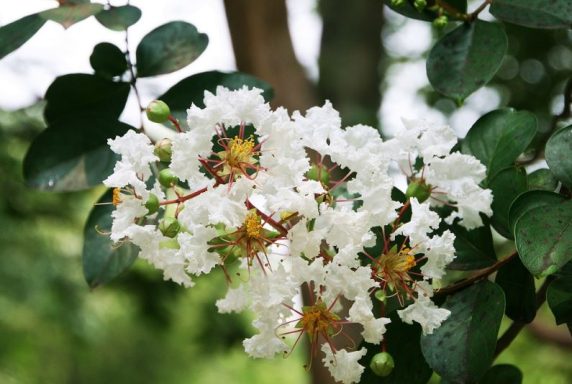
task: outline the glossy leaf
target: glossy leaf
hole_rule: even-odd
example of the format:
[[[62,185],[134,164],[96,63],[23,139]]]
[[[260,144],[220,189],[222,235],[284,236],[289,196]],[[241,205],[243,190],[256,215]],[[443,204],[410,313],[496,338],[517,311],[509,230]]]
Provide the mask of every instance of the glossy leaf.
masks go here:
[[[572,2],[569,0],[493,0],[490,11],[494,16],[503,21],[533,28],[572,28]]]
[[[564,201],[564,197],[556,193],[547,191],[537,190],[529,191],[523,193],[516,198],[511,205],[509,211],[509,227],[512,233],[514,233],[516,223],[523,214],[531,209],[538,207],[550,205]]]
[[[492,265],[497,261],[493,243],[492,235],[489,224],[470,230],[470,231],[459,225],[455,224],[445,227],[455,234],[454,246],[456,251],[456,258],[446,267],[451,270],[473,270],[485,268]]]
[[[451,311],[450,317],[430,335],[421,336],[421,348],[426,360],[433,369],[447,381],[457,383],[468,383],[475,382],[481,379],[489,368],[493,360],[499,328],[504,312],[505,303],[503,291],[498,285],[485,280],[448,297],[442,307]]]
[[[40,12],[39,14],[43,19],[54,21],[62,25],[66,29],[74,24],[98,13],[102,11],[104,7],[102,4],[83,3],[81,4],[76,4],[60,5],[59,7]]]
[[[112,7],[102,11],[96,15],[96,18],[102,25],[111,30],[118,31],[124,31],[128,28],[136,23],[141,17],[141,10],[135,6],[129,5],[124,5],[126,6]]]
[[[427,7],[422,11],[420,12],[415,8],[413,0],[407,0],[402,4],[398,6],[394,6],[391,0],[384,0],[385,4],[394,11],[409,18],[425,21],[431,21],[438,17],[438,13],[431,10],[431,7]],[[447,13],[454,18],[456,14],[464,14],[467,10],[467,0],[448,0],[447,3],[450,7],[451,11],[456,10],[452,12]]]
[[[485,376],[481,381],[482,384],[522,384],[523,377],[522,373],[519,368],[515,366],[507,364],[500,364],[492,367],[487,372]]]
[[[509,108],[492,111],[484,115],[472,126],[462,144],[463,152],[471,154],[478,158],[487,168],[487,174],[491,177],[503,168],[513,165],[518,157],[528,146],[532,142],[537,130],[537,119],[532,113],[525,111],[519,111]]]
[[[45,97],[47,103],[44,114],[46,122],[50,125],[59,119],[63,118],[68,119],[71,115],[98,118],[118,119],[123,110],[129,94],[130,88],[129,83],[117,82],[113,82],[94,75],[84,74],[69,74],[57,78],[50,86],[47,91]]]
[[[492,206],[493,214],[491,221],[494,228],[503,236],[510,239],[514,236],[509,223],[509,211],[512,203],[519,195],[527,190],[527,176],[524,168],[510,167],[500,171],[493,177],[488,186],[492,190],[493,196],[493,201]]]
[[[62,191],[70,191],[86,189],[99,184],[112,173],[117,158],[107,144],[107,139],[126,133],[131,127],[118,121],[98,119],[86,120],[79,122],[74,119],[61,121],[43,131],[32,143],[26,155],[24,162],[24,177],[28,185],[41,190]]]
[[[552,173],[561,181],[568,186],[572,187],[572,125],[559,130],[552,135],[546,144],[545,153],[546,161]]]
[[[507,37],[502,26],[494,23],[478,20],[474,22],[462,24],[439,40],[430,52],[427,62],[427,75],[432,86],[439,92],[456,100],[463,100],[469,95],[490,81],[500,67],[508,45]]]
[[[536,294],[534,281],[533,277],[518,258],[514,258],[499,270],[494,281],[504,290],[506,302],[506,315],[513,320],[518,322],[529,323],[533,320],[536,314]]]
[[[204,91],[215,93],[217,86],[223,86],[232,90],[241,89],[244,85],[250,88],[256,87],[264,90],[263,96],[267,102],[271,100],[273,96],[273,90],[269,84],[253,76],[239,72],[228,72],[210,71],[193,75],[182,80],[170,88],[166,93],[158,98],[168,104],[173,114],[182,121],[186,120],[186,110],[193,104],[204,109]]]
[[[44,24],[47,21],[38,15],[40,14],[34,14],[22,18],[1,27],[0,28],[0,59],[1,59],[13,51],[17,49],[30,39]]]
[[[558,181],[554,175],[548,168],[542,168],[532,172],[528,176],[528,188],[531,190],[538,190],[555,191],[558,186]]]
[[[119,76],[127,70],[127,61],[125,55],[118,47],[113,44],[104,42],[96,45],[90,57],[90,64],[97,74],[105,78],[112,78],[115,76]]]
[[[559,324],[568,323],[572,322],[572,277],[568,276],[569,277],[560,277],[551,283],[547,291],[547,301],[550,308],[555,317],[556,323]]]
[[[89,286],[93,288],[99,285],[107,283],[131,266],[136,259],[138,252],[138,248],[131,243],[127,243],[120,246],[113,244],[108,235],[104,234],[110,232],[112,221],[111,213],[114,211],[115,207],[110,203],[112,199],[112,191],[110,190],[99,199],[98,203],[104,205],[97,205],[92,209],[84,229],[83,264],[84,276]]]
[[[517,250],[523,263],[534,276],[545,276],[556,272],[572,259],[572,222],[572,201],[566,201],[561,203],[556,203],[531,209],[524,213],[517,221],[515,227],[515,237]]]
[[[192,62],[206,49],[208,42],[207,34],[199,33],[194,25],[180,21],[175,21],[163,25],[155,29],[146,35],[137,47],[136,54],[138,73],[138,77],[143,77],[154,76],[173,72],[182,68],[188,65]]]
[[[418,324],[410,325],[403,323],[397,315],[393,314],[391,317],[391,323],[387,325],[387,331],[384,336],[387,347],[387,351],[391,354],[395,362],[395,368],[389,376],[385,377],[380,377],[374,374],[369,365],[372,357],[380,351],[379,345],[375,345],[364,343],[364,345],[368,350],[367,355],[363,357],[361,363],[366,367],[359,384],[426,384],[432,374],[432,370],[425,361],[421,350],[419,340],[421,333],[421,328]]]

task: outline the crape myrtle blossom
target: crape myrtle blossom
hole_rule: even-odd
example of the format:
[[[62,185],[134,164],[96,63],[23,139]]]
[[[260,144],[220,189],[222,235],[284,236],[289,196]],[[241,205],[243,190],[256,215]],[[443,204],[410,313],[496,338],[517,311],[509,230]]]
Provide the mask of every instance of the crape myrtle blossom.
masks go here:
[[[339,114],[330,103],[290,115],[283,107],[272,111],[259,89],[230,90],[219,86],[215,93],[205,92],[204,107],[193,105],[188,109],[188,128],[162,144],[161,162],[147,136],[133,131],[109,141],[111,149],[121,157],[105,184],[114,189],[111,237],[118,247],[129,241],[140,248],[139,256],[164,273],[164,278],[192,288],[194,276],[224,272],[229,288],[227,294],[216,303],[220,313],[252,311],[256,333],[243,342],[246,353],[255,358],[270,358],[278,354],[288,355],[304,336],[311,342],[310,364],[323,362],[337,382],[356,383],[365,369],[361,360],[366,353],[360,341],[379,345],[382,351],[388,318],[383,315],[388,299],[403,307],[397,312],[405,323],[419,322],[425,334],[432,333],[450,314],[432,303],[433,284],[445,276],[446,266],[455,258],[454,233],[440,230],[443,219],[434,208],[445,203],[455,208],[447,222],[457,221],[469,229],[481,225],[480,214],[490,215],[491,192],[478,187],[485,170],[473,157],[450,152],[457,141],[450,129],[420,121],[405,121],[406,129],[385,143],[375,128],[362,125],[343,128]],[[392,163],[398,163],[410,181],[404,199],[398,199],[389,169]],[[361,328],[361,338],[344,349],[337,347],[339,338],[349,338],[344,329],[350,322]],[[307,299],[303,306],[297,300],[302,289]]]

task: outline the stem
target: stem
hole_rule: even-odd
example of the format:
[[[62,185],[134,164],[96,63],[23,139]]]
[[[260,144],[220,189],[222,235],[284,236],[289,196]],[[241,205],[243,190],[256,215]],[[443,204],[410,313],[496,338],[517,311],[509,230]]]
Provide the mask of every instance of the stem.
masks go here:
[[[495,352],[495,358],[507,348],[517,336],[520,332],[528,323],[514,321],[511,325],[503,334],[498,340],[497,345]],[[549,285],[553,280],[552,276],[545,279],[542,285],[537,292],[536,297],[536,309],[538,310],[546,300],[546,293]]]
[[[182,133],[183,131],[179,123],[179,122],[174,116],[170,115],[169,114],[168,119],[175,127],[176,129],[179,133]]]
[[[478,16],[487,6],[491,4],[492,0],[485,0],[476,10],[471,13],[467,15],[467,21],[471,22],[477,19]]]
[[[129,31],[128,33],[129,28],[127,28],[125,32],[125,39],[126,51],[125,53],[129,72],[131,77],[130,80],[130,85],[134,92],[140,111],[139,113],[140,117],[140,128],[144,133],[143,119],[141,114],[145,109],[142,104],[141,98],[138,90],[136,84],[137,77],[134,70],[134,65],[131,59],[131,53],[129,47]]]
[[[188,195],[177,197],[177,199],[167,200],[159,203],[159,205],[166,205],[185,202],[186,201],[191,199],[207,191],[207,187],[205,187]]]
[[[473,284],[474,283],[487,277],[496,271],[509,262],[518,255],[516,251],[514,253],[504,259],[497,262],[492,266],[482,270],[475,275],[465,280],[461,281],[457,283],[444,288],[440,289],[435,292],[438,295],[448,295],[454,293],[463,289]]]

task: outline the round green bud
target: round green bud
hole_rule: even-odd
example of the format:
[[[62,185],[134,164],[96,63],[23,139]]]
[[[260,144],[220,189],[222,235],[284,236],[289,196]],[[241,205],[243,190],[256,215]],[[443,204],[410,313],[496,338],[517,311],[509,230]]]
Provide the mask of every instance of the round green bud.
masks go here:
[[[381,290],[377,290],[374,295],[377,300],[381,302],[385,303],[386,299],[387,299],[387,295],[386,295],[385,291],[380,289]]]
[[[327,170],[323,167],[319,167],[315,165],[312,165],[312,166],[308,172],[306,173],[306,177],[310,180],[318,181],[322,183],[322,184],[326,186],[329,185],[330,177],[330,176]]]
[[[165,138],[155,143],[154,154],[163,162],[167,162],[167,163],[171,161],[172,153],[172,143],[171,139]]]
[[[156,213],[159,209],[159,205],[160,206],[158,197],[154,194],[150,193],[148,200],[146,201],[145,206],[148,210],[148,214],[152,214]]]
[[[382,377],[386,377],[391,374],[395,366],[393,358],[388,352],[382,352],[373,356],[370,363],[370,367],[373,372],[378,376]]]
[[[425,201],[430,197],[431,193],[431,185],[427,184],[422,180],[413,180],[408,186],[406,193],[406,197],[411,198],[417,198],[418,202],[421,203]]]
[[[159,229],[163,235],[170,238],[174,238],[179,232],[181,228],[180,224],[176,218],[172,217],[166,217],[160,221],[159,224]]]
[[[448,25],[448,20],[447,16],[443,15],[438,17],[433,21],[433,25],[438,28],[443,28]]]
[[[158,180],[161,185],[167,188],[171,187],[177,184],[178,183],[178,179],[170,169],[166,168],[159,172]]]
[[[162,123],[167,121],[170,115],[170,110],[167,104],[160,100],[155,100],[150,102],[146,109],[146,114],[149,120],[156,123]]]
[[[425,0],[415,0],[414,3],[414,5],[418,12],[422,12],[424,10],[427,5],[427,1]]]
[[[395,7],[399,7],[405,4],[406,0],[391,0],[391,5]]]

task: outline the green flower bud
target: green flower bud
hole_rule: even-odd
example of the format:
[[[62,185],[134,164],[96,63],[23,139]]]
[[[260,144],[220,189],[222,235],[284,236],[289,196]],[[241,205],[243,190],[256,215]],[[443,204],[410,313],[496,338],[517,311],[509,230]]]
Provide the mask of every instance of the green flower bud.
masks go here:
[[[167,188],[171,187],[177,184],[178,183],[178,179],[170,169],[166,168],[166,169],[161,170],[158,177],[159,183],[163,186]]]
[[[155,100],[150,102],[146,109],[146,114],[149,120],[156,123],[162,123],[167,121],[170,115],[170,110],[167,104],[160,100]]]
[[[148,210],[148,214],[152,214],[158,211],[160,206],[158,197],[154,194],[151,193],[146,203],[145,202],[145,206]]]
[[[380,289],[381,290],[377,290],[374,295],[376,299],[380,301],[381,302],[385,303],[386,299],[387,299],[387,295],[386,295],[385,291]]]
[[[169,138],[165,138],[155,143],[154,153],[160,160],[160,161],[169,163],[171,161],[172,153],[172,142]]]
[[[370,363],[370,367],[373,372],[378,376],[382,377],[386,377],[391,374],[395,366],[394,360],[391,355],[387,352],[382,352],[373,356]]]
[[[330,176],[327,170],[323,167],[319,167],[315,165],[312,165],[311,169],[305,174],[308,179],[321,182],[324,185],[329,185],[330,177]]]
[[[448,25],[448,20],[447,16],[443,15],[438,17],[433,21],[433,25],[438,28],[443,28]]]
[[[414,5],[418,12],[422,12],[425,8],[427,5],[427,4],[426,0],[415,0],[414,3]]]
[[[406,197],[410,198],[415,197],[421,203],[425,201],[430,197],[431,193],[431,185],[427,184],[422,180],[413,180],[408,186],[406,193]]]
[[[180,224],[176,218],[172,217],[166,217],[160,221],[159,225],[159,229],[163,235],[170,238],[174,238],[179,232],[181,228]]]
[[[391,5],[395,7],[399,7],[403,5],[404,3],[405,5],[406,0],[391,0]]]

